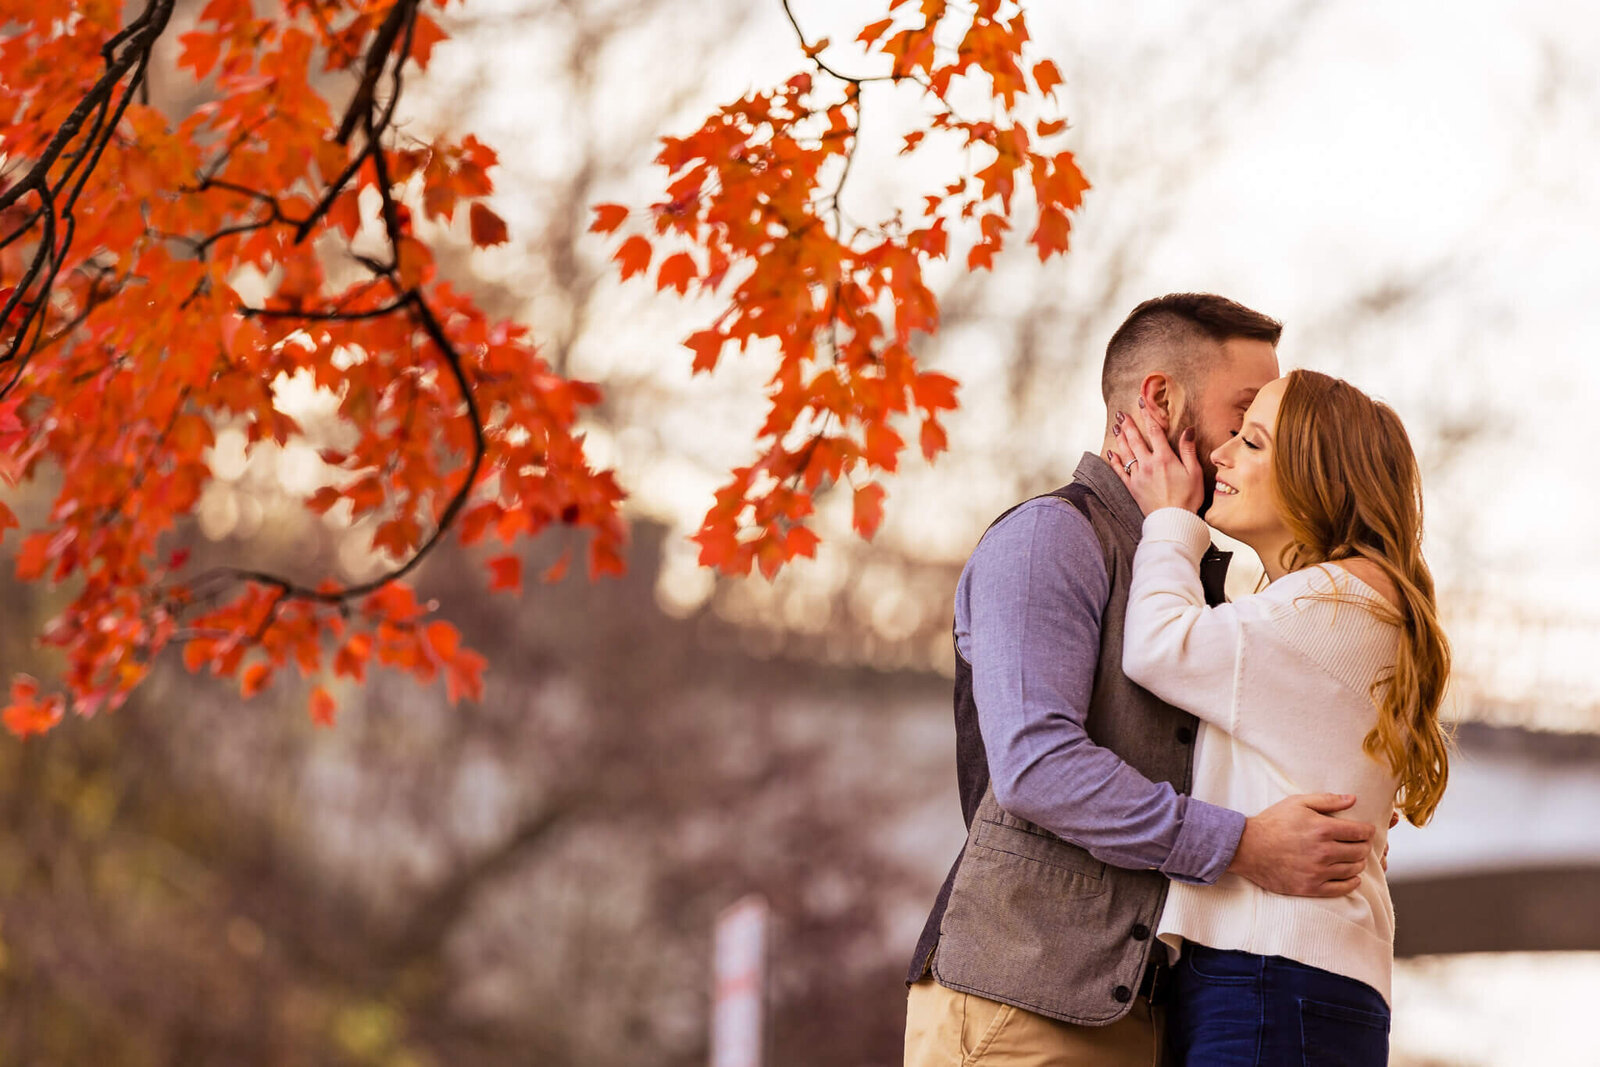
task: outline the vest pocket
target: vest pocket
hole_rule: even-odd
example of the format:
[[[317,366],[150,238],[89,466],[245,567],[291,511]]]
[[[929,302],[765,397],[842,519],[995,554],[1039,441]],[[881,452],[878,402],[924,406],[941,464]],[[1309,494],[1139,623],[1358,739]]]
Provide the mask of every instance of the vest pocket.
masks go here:
[[[1052,835],[1024,829],[980,816],[975,825],[973,843],[978,846],[1028,859],[1067,871],[1099,882],[1104,876],[1105,864],[1095,859],[1085,851]]]

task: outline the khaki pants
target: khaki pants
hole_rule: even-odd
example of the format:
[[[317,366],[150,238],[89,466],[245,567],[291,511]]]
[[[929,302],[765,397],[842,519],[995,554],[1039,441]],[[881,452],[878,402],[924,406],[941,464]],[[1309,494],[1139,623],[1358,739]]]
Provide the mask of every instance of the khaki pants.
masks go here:
[[[979,996],[952,991],[927,978],[912,984],[908,998],[905,1067],[967,1067],[973,1065],[1016,1067],[1149,1067],[1160,1064],[1164,1008],[1152,1008],[1146,997],[1136,999],[1128,1016],[1106,1027],[1078,1026]]]

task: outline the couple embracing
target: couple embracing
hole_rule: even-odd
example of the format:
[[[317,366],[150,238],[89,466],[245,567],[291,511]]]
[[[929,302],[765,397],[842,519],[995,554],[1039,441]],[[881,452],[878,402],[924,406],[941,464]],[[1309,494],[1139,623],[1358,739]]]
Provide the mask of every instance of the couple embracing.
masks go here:
[[[1420,472],[1396,413],[1345,382],[1307,370],[1278,374],[1279,322],[1215,294],[1177,294],[1141,303],[1109,340],[1101,380],[1108,413],[1101,449],[1082,458],[1070,485],[1012,508],[989,528],[960,576],[955,609],[957,781],[969,835],[936,901],[910,967],[906,1065],[1380,1065],[1387,1061],[1394,918],[1384,873],[1388,830],[1402,813],[1418,826],[1430,819],[1447,782],[1447,744],[1438,716],[1450,662],[1421,548]],[[1253,548],[1266,570],[1260,591],[1229,603],[1221,591],[1229,557],[1211,546],[1210,526]]]

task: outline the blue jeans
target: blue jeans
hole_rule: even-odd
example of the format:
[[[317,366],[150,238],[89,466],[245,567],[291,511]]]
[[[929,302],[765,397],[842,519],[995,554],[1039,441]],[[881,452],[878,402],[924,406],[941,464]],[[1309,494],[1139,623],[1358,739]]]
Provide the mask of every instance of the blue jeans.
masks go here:
[[[1174,1064],[1210,1067],[1383,1067],[1387,1062],[1390,1012],[1379,992],[1356,980],[1281,957],[1215,949],[1187,942],[1173,973],[1174,993],[1168,1016],[1168,1039]]]

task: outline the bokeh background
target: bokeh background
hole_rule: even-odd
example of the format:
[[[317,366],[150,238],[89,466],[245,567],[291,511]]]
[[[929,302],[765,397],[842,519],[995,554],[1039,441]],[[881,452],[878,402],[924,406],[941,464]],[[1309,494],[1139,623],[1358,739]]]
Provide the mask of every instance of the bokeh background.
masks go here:
[[[1600,491],[1590,454],[1600,388],[1600,268],[1600,15],[1558,0],[1038,3],[1028,13],[1040,51],[1061,65],[1071,144],[1093,184],[1064,262],[1008,253],[992,275],[941,274],[945,327],[921,355],[964,383],[949,454],[893,480],[886,526],[870,545],[850,538],[847,500],[823,502],[824,550],[774,581],[714,579],[687,542],[723,472],[748,458],[768,369],[756,356],[694,381],[679,341],[712,309],[614,281],[606,243],[585,233],[594,201],[649,201],[654,137],[687,129],[711,107],[804,66],[778,0],[470,0],[447,11],[454,37],[410,90],[409,124],[468,128],[501,151],[495,207],[512,224],[512,245],[471,255],[464,234],[441,232],[443,269],[533,328],[556,367],[605,385],[589,441],[632,494],[631,572],[596,587],[577,579],[490,598],[459,553],[430,560],[420,583],[493,664],[483,702],[450,707],[442,693],[389,677],[343,693],[337,729],[314,730],[292,683],[253,701],[171,665],[122,712],[0,747],[0,1063],[24,1065],[690,1065],[707,1061],[712,921],[736,898],[759,892],[772,907],[771,1064],[899,1063],[905,958],[960,839],[949,707],[951,593],[961,564],[988,520],[1017,500],[1061,483],[1099,436],[1098,366],[1105,339],[1134,303],[1169,290],[1219,291],[1285,320],[1282,362],[1343,375],[1400,410],[1424,459],[1432,559],[1459,667],[1449,706],[1461,748],[1436,826],[1394,833],[1391,869],[1400,921],[1392,1061],[1400,1065],[1600,1064],[1589,1020],[1600,993]],[[313,451],[255,449],[224,427],[192,540],[199,555],[364,577],[370,531],[322,522],[295,503],[323,477]],[[845,209],[877,218],[911,185],[893,133],[919,106],[885,85],[868,90],[864,145]],[[49,671],[29,645],[56,595],[0,579],[0,668]],[[843,0],[794,0],[807,36],[845,42],[877,12]],[[203,100],[167,56],[152,80],[155,100],[180,114]],[[333,400],[290,380],[279,401],[309,424],[332,419]],[[554,535],[528,551],[532,567],[565,548]],[[828,57],[845,67],[861,58],[842,43]]]

